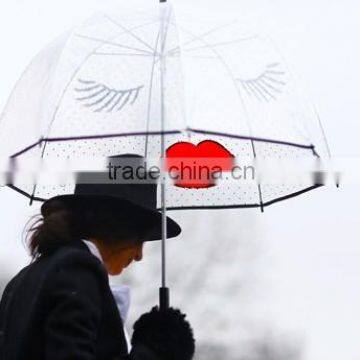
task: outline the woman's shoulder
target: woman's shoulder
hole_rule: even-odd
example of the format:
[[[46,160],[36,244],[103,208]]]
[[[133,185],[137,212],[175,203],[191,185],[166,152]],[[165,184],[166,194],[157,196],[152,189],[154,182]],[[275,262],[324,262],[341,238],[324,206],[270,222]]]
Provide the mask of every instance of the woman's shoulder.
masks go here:
[[[98,258],[91,253],[86,245],[81,240],[77,240],[64,245],[59,247],[54,251],[49,254],[44,254],[39,257],[39,262],[44,260],[50,263],[56,264],[57,263],[82,263],[97,266],[102,265]]]
[[[31,303],[34,306],[39,303],[48,303],[58,294],[71,293],[75,291],[82,292],[88,296],[94,297],[101,297],[103,293],[108,292],[108,276],[101,262],[86,249],[76,246],[63,246],[52,253],[47,255],[43,255],[24,268],[11,279],[4,290],[0,303],[0,324],[5,313],[3,312],[12,304],[18,304],[28,300],[30,293],[33,300]]]
[[[35,262],[34,266],[42,267],[47,270],[49,275],[56,273],[60,271],[76,275],[78,273],[90,272],[96,274],[100,277],[107,280],[108,278],[105,268],[101,261],[90,252],[85,244],[80,241],[75,241],[64,246],[59,247],[57,250],[47,255],[43,255]]]
[[[60,247],[54,251],[48,254],[44,254],[39,257],[29,265],[22,269],[8,284],[6,288],[6,292],[20,288],[32,286],[34,289],[51,289],[58,283],[79,283],[86,282],[89,286],[94,283],[101,287],[108,287],[108,276],[102,263],[87,249],[86,244],[75,242],[74,243]]]

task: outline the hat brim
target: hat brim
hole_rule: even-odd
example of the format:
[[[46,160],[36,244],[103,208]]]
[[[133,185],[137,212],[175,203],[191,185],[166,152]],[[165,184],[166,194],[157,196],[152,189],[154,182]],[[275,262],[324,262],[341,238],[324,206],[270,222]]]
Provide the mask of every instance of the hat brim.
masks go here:
[[[147,237],[146,241],[154,241],[162,239],[162,213],[156,210],[141,206],[126,199],[109,195],[97,195],[75,194],[68,194],[64,195],[59,195],[46,200],[41,207],[41,212],[43,216],[47,211],[47,207],[54,201],[60,200],[65,204],[70,206],[83,205],[87,207],[99,201],[116,201],[116,203],[122,206],[132,215],[139,217],[139,219],[145,217],[153,222],[154,226],[149,237]],[[173,238],[177,236],[181,233],[181,228],[178,223],[171,218],[167,216],[166,220],[167,238]]]

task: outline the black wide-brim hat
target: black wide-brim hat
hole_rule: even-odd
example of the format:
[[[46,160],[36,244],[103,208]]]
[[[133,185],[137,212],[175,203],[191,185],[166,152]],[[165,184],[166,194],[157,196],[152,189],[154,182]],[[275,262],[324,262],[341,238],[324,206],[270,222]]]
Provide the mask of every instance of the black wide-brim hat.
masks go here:
[[[82,209],[87,209],[97,205],[101,202],[124,212],[130,217],[136,218],[140,227],[142,221],[153,224],[151,234],[144,240],[149,241],[162,240],[162,213],[157,210],[157,181],[156,174],[149,172],[143,171],[138,179],[134,178],[130,179],[126,182],[111,178],[111,171],[110,167],[108,171],[88,172],[77,173],[75,189],[73,194],[58,195],[49,199],[42,204],[41,209],[42,216],[46,215],[54,202],[59,200],[70,208],[76,207]],[[109,166],[115,166],[122,169],[131,169],[136,170],[141,168],[144,169],[144,158],[138,155],[132,154],[126,154],[109,157]],[[172,238],[178,236],[181,232],[181,227],[171,217],[166,217],[167,238]],[[139,175],[139,171],[133,171],[133,173]]]

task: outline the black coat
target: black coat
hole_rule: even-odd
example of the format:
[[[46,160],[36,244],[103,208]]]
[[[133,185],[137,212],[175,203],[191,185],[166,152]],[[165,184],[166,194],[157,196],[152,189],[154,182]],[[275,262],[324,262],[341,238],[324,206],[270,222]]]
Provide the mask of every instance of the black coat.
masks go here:
[[[0,307],[0,360],[27,360],[31,359],[42,360],[115,360],[129,359],[127,346],[121,318],[110,288],[106,271],[101,262],[91,254],[86,245],[78,241],[70,245],[62,247],[50,255],[43,256],[25,268],[11,280],[4,292]],[[146,359],[151,355],[146,353],[135,358]],[[136,352],[140,355],[144,350],[140,348]]]

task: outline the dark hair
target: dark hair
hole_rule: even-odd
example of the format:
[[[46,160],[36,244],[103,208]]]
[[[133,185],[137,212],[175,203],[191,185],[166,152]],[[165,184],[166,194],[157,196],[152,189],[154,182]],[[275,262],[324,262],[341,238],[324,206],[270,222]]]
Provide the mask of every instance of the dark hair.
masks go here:
[[[108,244],[129,243],[129,244],[144,241],[154,227],[153,220],[145,216],[139,216],[119,203],[109,200],[98,201],[94,202],[88,201],[78,205],[69,205],[60,200],[53,200],[46,206],[46,213],[42,215],[37,215],[29,220],[34,220],[30,225],[26,231],[26,240],[31,256],[34,258],[44,254],[48,254],[60,247],[76,240],[83,239],[95,238]]]

